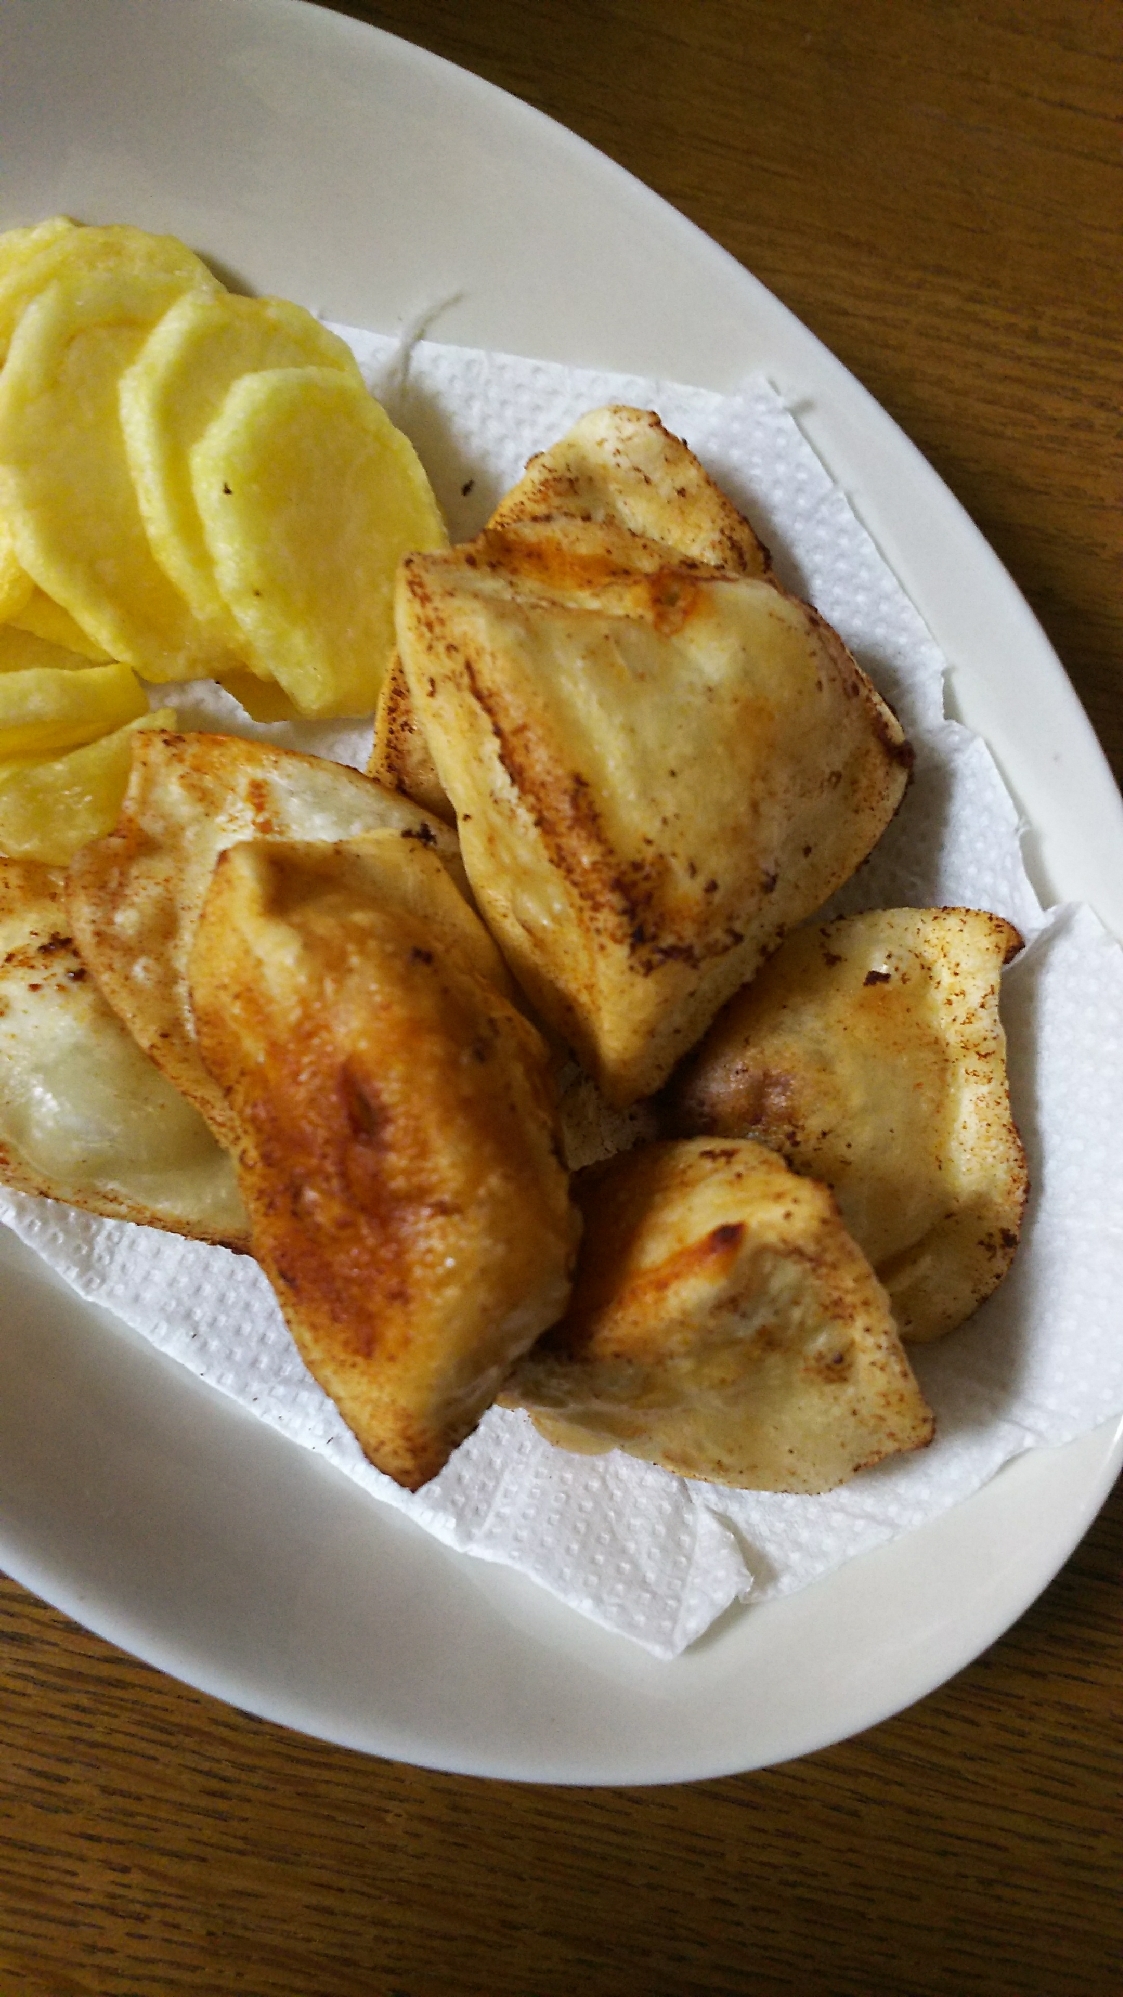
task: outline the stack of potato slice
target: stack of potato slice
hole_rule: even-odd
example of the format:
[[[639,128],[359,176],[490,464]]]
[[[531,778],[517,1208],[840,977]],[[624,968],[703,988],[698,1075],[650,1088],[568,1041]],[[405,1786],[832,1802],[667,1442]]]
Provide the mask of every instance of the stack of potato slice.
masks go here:
[[[444,546],[447,538],[430,486],[413,449],[368,394],[349,349],[306,311],[285,301],[232,296],[182,242],[129,227],[80,227],[60,218],[0,236],[0,667],[0,852],[61,862],[69,823],[72,850],[114,821],[128,767],[127,737],[149,704],[138,681],[161,684],[201,677],[221,678],[259,717],[357,715],[373,710],[392,646],[392,579],[403,551]]]

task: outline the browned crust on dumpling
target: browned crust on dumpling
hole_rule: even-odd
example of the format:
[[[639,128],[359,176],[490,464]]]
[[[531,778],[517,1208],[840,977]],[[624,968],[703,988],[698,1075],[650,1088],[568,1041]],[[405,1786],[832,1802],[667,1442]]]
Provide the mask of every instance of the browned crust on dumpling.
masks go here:
[[[835,634],[815,612],[764,580],[723,575],[614,526],[543,520],[484,532],[475,542],[440,555],[407,557],[398,574],[398,631],[402,662],[442,784],[456,808],[464,862],[480,907],[534,1006],[571,1043],[612,1104],[622,1107],[659,1087],[679,1057],[787,930],[826,900],[864,858],[898,807],[912,758],[896,720]]]
[[[883,1289],[846,1232],[828,1189],[796,1176],[773,1154],[755,1143],[701,1141],[644,1145],[578,1177],[585,1230],[571,1305],[564,1318],[517,1366],[501,1397],[505,1405],[525,1407],[550,1441],[582,1450],[616,1447],[685,1475],[742,1488],[798,1492],[826,1491],[890,1455],[926,1445],[934,1426],[899,1342]]]
[[[668,1099],[668,1124],[681,1134],[750,1137],[772,1146],[796,1169],[831,1184],[848,1226],[872,1261],[891,1298],[903,1337],[930,1339],[959,1325],[994,1289],[1013,1262],[1028,1192],[1028,1169],[1010,1105],[999,1003],[1000,970],[1022,946],[1012,924],[983,910],[909,908],[869,912],[797,931],[723,1012],[675,1082]]]
[[[240,1185],[251,1217],[252,1243],[304,1358],[376,1466],[413,1489],[433,1476],[491,1403],[510,1365],[565,1306],[577,1224],[559,1157],[549,1059],[541,1039],[485,974],[494,947],[431,853],[386,834],[333,846],[254,842],[231,848],[218,861],[192,956],[191,988],[200,1046],[238,1124]]]

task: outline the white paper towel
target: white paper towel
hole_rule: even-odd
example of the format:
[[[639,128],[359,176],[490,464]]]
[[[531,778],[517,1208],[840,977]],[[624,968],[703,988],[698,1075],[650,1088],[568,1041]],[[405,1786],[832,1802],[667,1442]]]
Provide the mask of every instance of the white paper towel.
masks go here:
[[[618,1454],[576,1458],[548,1446],[524,1416],[493,1409],[432,1484],[409,1496],[372,1468],[297,1356],[263,1276],[248,1259],[0,1189],[0,1215],[85,1296],[107,1306],[169,1354],[461,1551],[519,1567],[581,1612],[670,1659],[737,1598],[787,1594],[966,1497],[1023,1448],[1066,1441],[1123,1407],[1123,1351],[1117,1299],[1123,1286],[1123,1231],[1115,1213],[1123,1169],[1123,953],[1085,908],[1043,913],[1021,863],[1017,815],[985,745],[943,715],[944,660],[926,627],[773,391],[758,380],[728,398],[680,385],[582,371],[429,343],[407,348],[383,337],[347,332],[374,389],[420,450],[456,539],[475,533],[533,452],[556,441],[582,412],[612,400],[652,408],[687,441],[772,547],[781,576],[822,610],[899,713],[917,751],[916,781],[881,846],[832,904],[832,912],[881,905],[971,904],[1008,916],[1033,943],[1006,975],[1004,1003],[1015,1106],[1034,1176],[1029,1223],[1011,1277],[967,1327],[913,1357],[939,1426],[930,1450],[865,1473],[837,1493],[815,1498],[732,1492],[686,1481]],[[182,726],[222,727],[363,764],[370,729],[255,725],[215,686],[174,690]]]

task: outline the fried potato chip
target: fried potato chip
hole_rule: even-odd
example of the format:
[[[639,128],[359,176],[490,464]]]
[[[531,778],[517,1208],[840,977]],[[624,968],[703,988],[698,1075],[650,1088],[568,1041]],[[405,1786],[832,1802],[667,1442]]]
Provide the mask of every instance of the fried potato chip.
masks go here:
[[[613,405],[586,414],[558,444],[530,459],[524,476],[499,504],[488,525],[496,528],[545,517],[568,517],[624,528],[684,555],[737,575],[768,576],[771,560],[752,528],[710,478],[688,447],[664,429],[654,412]],[[399,659],[393,658],[379,700],[369,775],[451,822],[455,814],[442,789]]]
[[[586,1225],[572,1298],[566,1317],[516,1366],[500,1397],[502,1404],[526,1408],[548,1440],[587,1452],[617,1447],[683,1475],[742,1488],[805,1493],[828,1490],[888,1456],[927,1445],[935,1427],[896,1334],[883,1290],[844,1228],[828,1189],[793,1174],[772,1152],[752,1142],[647,1145],[581,1175],[574,1186]]]
[[[38,669],[69,671],[84,670],[91,663],[85,656],[70,649],[53,643],[13,624],[0,624],[0,674]]]
[[[62,606],[55,603],[44,591],[33,585],[28,596],[19,610],[8,619],[12,628],[24,631],[56,646],[97,662],[106,662],[111,656],[109,652],[90,637]]]
[[[456,838],[411,804],[379,789],[361,773],[333,763],[232,736],[139,732],[133,743],[132,769],[119,821],[111,835],[83,848],[69,876],[69,906],[79,947],[109,1001],[145,1050],[186,1097],[195,1103],[229,1149],[238,1140],[226,1101],[198,1056],[187,986],[187,965],[194,933],[219,851],[237,842],[256,838],[338,840],[385,828],[433,848],[450,870],[460,874]]]
[[[707,473],[686,444],[667,431],[653,411],[612,404],[585,414],[558,444],[530,459],[523,477],[500,502],[488,525],[504,528],[525,521],[564,516],[623,528],[681,554],[734,575],[765,577],[771,570],[771,558],[752,528]]]
[[[67,217],[55,217],[34,225],[13,228],[0,234],[0,282],[21,265],[60,236],[75,229],[76,225]]]
[[[187,278],[176,271],[119,269],[59,277],[24,309],[0,378],[0,509],[6,513],[22,568],[101,646],[156,681],[196,676],[227,656],[222,637],[196,620],[151,553],[129,472],[118,414],[118,382],[156,321],[183,291]]]
[[[393,582],[398,559],[406,550],[442,548],[448,539],[428,480],[412,446],[359,383],[336,369],[287,368],[245,375],[232,386],[221,411],[191,454],[193,488],[219,587],[244,637],[247,658],[263,677],[276,679],[304,715],[357,715],[373,711],[393,641]]]
[[[0,258],[0,363],[6,356],[24,310],[58,279],[79,285],[100,274],[127,276],[138,271],[166,277],[179,292],[188,287],[221,288],[207,267],[178,239],[144,231],[129,225],[79,227],[57,217],[26,233],[26,240],[15,246],[14,254]]]
[[[148,701],[130,666],[119,663],[97,665],[82,663],[78,669],[35,666],[0,673],[0,761],[53,756],[91,741],[148,712]]]
[[[577,1226],[557,1152],[547,1049],[531,1025],[505,1001],[481,966],[495,959],[494,947],[432,853],[386,832],[334,847],[248,842],[221,854],[191,954],[191,995],[203,1057],[227,1092],[241,1132],[240,1184],[251,1218],[253,1251],[271,1281],[302,1355],[375,1465],[409,1489],[428,1481],[476,1424],[515,1359],[564,1308]]]
[[[284,300],[192,291],[184,294],[163,316],[120,381],[120,411],[127,456],[149,540],[158,561],[201,621],[223,626],[231,652],[242,650],[240,630],[219,591],[191,485],[190,453],[220,409],[233,382],[248,372],[305,365],[332,368],[364,387],[358,367],[347,345],[303,308]]]
[[[31,598],[34,586],[19,561],[10,527],[4,518],[0,515],[0,626],[23,609]]]
[[[1027,1191],[1026,1160],[1011,1113],[998,1002],[1000,968],[1022,945],[1016,929],[997,916],[971,909],[902,909],[875,911],[799,930],[730,1004],[674,1085],[673,1125],[682,1132],[755,1138],[777,1150],[794,1168],[832,1186],[846,1224],[887,1288],[903,1338],[925,1340],[956,1327],[997,1286],[1015,1253]]]
[[[864,858],[898,807],[912,759],[897,722],[832,630],[810,609],[762,579],[726,576],[617,528],[575,521],[496,529],[449,553],[409,555],[399,569],[397,629],[402,662],[441,784],[455,807],[465,866],[484,917],[537,1010],[568,1040],[615,1107],[652,1092],[789,927],[819,906]]]
[[[101,995],[74,948],[67,918],[62,874],[47,867],[0,859],[0,1180],[23,1191],[45,1195],[91,1211],[238,1247],[247,1245],[247,1226],[233,1166],[198,1116],[147,1060]]]
[[[0,765],[0,854],[64,868],[84,845],[109,833],[116,823],[125,794],[131,763],[133,733],[139,729],[175,727],[175,710],[161,709],[143,716],[85,746],[50,759]]]
[[[267,724],[298,721],[302,718],[299,711],[280,686],[275,682],[261,679],[253,671],[246,670],[223,672],[220,683],[238,702],[254,721]]]

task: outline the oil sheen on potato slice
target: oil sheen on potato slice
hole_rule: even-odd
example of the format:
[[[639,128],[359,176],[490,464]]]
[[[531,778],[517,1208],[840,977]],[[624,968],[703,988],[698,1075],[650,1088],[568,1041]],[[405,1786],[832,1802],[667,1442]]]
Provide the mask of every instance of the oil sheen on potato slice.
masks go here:
[[[202,1120],[148,1061],[105,1001],[72,944],[60,872],[42,866],[3,859],[0,863],[0,1178],[8,1184],[101,1214],[244,1248],[247,1240],[246,1221],[231,1159],[218,1147]]]
[[[884,1292],[844,1228],[829,1190],[794,1174],[772,1152],[752,1142],[704,1142],[645,1145],[579,1177],[575,1188],[586,1224],[571,1303],[565,1317],[517,1366],[500,1397],[504,1405],[526,1408],[550,1441],[585,1452],[616,1447],[686,1476],[748,1489],[809,1493],[831,1489],[884,1458],[928,1444],[934,1423],[902,1350]]]
[[[831,629],[810,609],[760,578],[725,576],[615,527],[573,521],[515,525],[443,554],[408,556],[399,572],[397,628],[402,662],[441,782],[456,810],[464,862],[482,913],[538,1011],[568,1040],[613,1104],[620,1107],[653,1091],[789,927],[816,909],[865,857],[900,803],[912,758],[897,722]]]
[[[362,388],[362,378],[349,348],[302,307],[283,300],[190,292],[179,299],[156,326],[120,382],[120,411],[127,456],[153,553],[200,620],[224,626],[231,652],[242,650],[241,634],[219,591],[191,485],[190,453],[219,411],[232,383],[248,372],[305,365],[335,369]]]
[[[501,501],[488,524],[493,528],[548,517],[597,522],[629,530],[683,555],[736,575],[767,576],[771,559],[752,528],[712,480],[689,448],[665,429],[654,412],[615,405],[588,412],[559,443],[530,459],[524,476]],[[453,810],[442,790],[401,665],[395,657],[380,698],[369,774],[450,821]]]
[[[23,310],[0,379],[0,506],[9,521],[20,563],[47,595],[62,606],[99,646],[156,681],[197,677],[226,656],[224,635],[200,624],[156,561],[148,541],[127,462],[118,409],[118,383],[156,322],[182,293],[193,273],[173,270],[120,268],[61,275]],[[213,283],[200,265],[199,283]]]
[[[240,1182],[250,1216],[253,1251],[268,1276],[302,1355],[375,1465],[409,1489],[432,1478],[491,1403],[510,1365],[564,1309],[577,1224],[557,1150],[547,1050],[532,1026],[505,1001],[487,973],[495,948],[431,851],[385,832],[337,846],[252,842],[221,855],[196,935],[190,987],[200,1046],[241,1127]]]
[[[191,455],[193,489],[219,589],[242,634],[246,659],[262,677],[276,679],[304,715],[361,715],[373,711],[393,644],[393,585],[397,562],[406,550],[442,548],[448,539],[430,485],[415,451],[361,384],[336,368],[269,369],[240,377]]]
[[[120,811],[130,773],[133,735],[138,730],[175,727],[175,710],[165,709],[150,712],[89,744],[54,757],[0,765],[0,854],[64,869],[82,847],[112,831]]]
[[[797,1169],[831,1185],[849,1230],[871,1260],[890,1296],[902,1337],[922,1341],[954,1328],[998,1285],[1016,1250],[1027,1189],[1026,1159],[1011,1114],[999,1004],[1000,970],[1022,944],[1016,929],[997,916],[972,909],[878,910],[801,930],[789,938],[753,982],[731,1002],[676,1082],[671,1099],[672,1122],[681,1132],[756,1138],[781,1153]]]
[[[406,801],[383,791],[359,772],[322,760],[230,736],[138,732],[121,816],[111,835],[84,848],[70,869],[70,912],[81,949],[109,1000],[143,1048],[229,1145],[237,1140],[227,1103],[198,1056],[187,989],[187,964],[196,925],[219,852],[238,841],[258,838],[339,840],[386,827],[406,840],[429,844],[452,869],[460,870],[455,836]]]
[[[80,663],[75,667],[40,665],[0,672],[0,760],[52,757],[92,741],[149,712],[147,698],[130,666],[116,662],[103,665]]]

